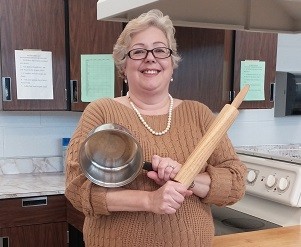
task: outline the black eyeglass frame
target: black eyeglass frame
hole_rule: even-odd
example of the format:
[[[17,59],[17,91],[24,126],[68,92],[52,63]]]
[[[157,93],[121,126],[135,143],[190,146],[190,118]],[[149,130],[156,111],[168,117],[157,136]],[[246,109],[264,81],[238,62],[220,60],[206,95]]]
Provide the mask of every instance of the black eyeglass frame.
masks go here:
[[[152,53],[153,56],[158,59],[163,59],[167,58],[171,56],[173,52],[172,49],[171,49],[167,47],[156,47],[152,49],[150,49],[138,48],[130,50],[126,55],[127,56],[131,59],[134,60],[142,60],[146,58],[148,56],[149,52]],[[154,54],[154,50],[158,49],[162,48],[163,48],[169,51],[169,52],[168,56],[162,58],[158,57]],[[142,50],[146,51],[145,57],[137,59],[131,57],[130,53],[136,50]]]

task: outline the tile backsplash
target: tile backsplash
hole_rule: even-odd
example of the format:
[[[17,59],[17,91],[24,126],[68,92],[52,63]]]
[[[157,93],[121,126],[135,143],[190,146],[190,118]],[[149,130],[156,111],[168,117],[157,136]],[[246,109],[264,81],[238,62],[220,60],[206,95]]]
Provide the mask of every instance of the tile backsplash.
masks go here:
[[[41,158],[43,157],[29,158],[0,158],[0,175],[19,174],[33,173],[56,172],[63,172],[64,170],[63,161],[62,157],[58,156],[60,157],[49,157]]]
[[[22,157],[20,158],[29,157],[49,157],[62,156],[62,138],[71,136],[75,129],[78,121],[81,115],[81,112],[67,112],[69,111],[57,112],[52,111],[46,112],[33,112],[29,111],[19,112],[6,112],[0,111],[0,158],[8,158]]]

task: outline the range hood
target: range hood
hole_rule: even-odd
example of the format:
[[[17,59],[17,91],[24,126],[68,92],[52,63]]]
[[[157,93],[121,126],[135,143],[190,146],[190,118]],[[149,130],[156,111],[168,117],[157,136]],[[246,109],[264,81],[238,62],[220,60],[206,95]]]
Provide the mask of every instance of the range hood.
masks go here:
[[[301,33],[301,0],[98,0],[97,5],[97,19],[102,20],[128,22],[142,13],[155,8],[159,9],[165,14],[169,15],[176,26],[181,26],[207,28],[219,29],[242,30],[265,32],[286,33]]]

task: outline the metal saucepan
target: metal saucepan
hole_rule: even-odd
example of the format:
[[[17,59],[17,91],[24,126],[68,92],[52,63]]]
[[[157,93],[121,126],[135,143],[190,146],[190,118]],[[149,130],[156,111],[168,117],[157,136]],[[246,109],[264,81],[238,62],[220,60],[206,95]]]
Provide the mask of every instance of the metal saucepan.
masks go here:
[[[141,169],[152,170],[152,166],[151,163],[143,161],[143,156],[141,146],[125,127],[112,123],[108,123],[97,127],[93,130],[90,133],[80,148],[79,159],[80,157],[80,165],[84,173],[89,180],[98,185],[105,187],[119,187],[127,184],[133,181],[138,175]]]

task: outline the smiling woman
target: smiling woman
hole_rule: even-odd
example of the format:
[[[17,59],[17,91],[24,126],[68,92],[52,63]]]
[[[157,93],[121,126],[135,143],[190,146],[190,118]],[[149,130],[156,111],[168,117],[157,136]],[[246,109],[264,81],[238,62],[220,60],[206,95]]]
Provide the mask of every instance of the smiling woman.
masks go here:
[[[233,204],[243,196],[245,189],[244,183],[246,172],[245,167],[238,158],[228,137],[224,136],[217,147],[193,182],[194,186],[189,187],[174,180],[188,158],[214,121],[215,116],[208,107],[199,102],[174,98],[169,92],[169,88],[173,73],[180,60],[174,35],[175,30],[170,19],[158,10],[151,10],[128,23],[114,46],[113,57],[120,75],[128,84],[129,91],[127,96],[110,99],[100,99],[90,103],[83,113],[76,130],[71,139],[68,149],[66,179],[66,195],[74,207],[86,214],[83,232],[86,246],[92,247],[101,246],[173,246],[190,247],[211,246],[214,233],[214,226],[210,208],[211,204],[222,205]],[[95,184],[87,179],[80,168],[79,151],[91,131],[99,125],[113,123],[124,126],[141,146],[144,160],[152,163],[152,171],[141,170],[136,178],[128,184],[117,188],[109,188]]]
[[[139,101],[142,99],[135,99],[137,96],[145,98],[151,91],[152,95],[155,92],[165,104],[169,104],[168,97],[166,98],[173,71],[173,62],[171,56],[171,49],[167,47],[169,43],[163,31],[155,26],[151,26],[133,35],[131,41],[128,46],[129,52],[127,52],[127,56],[123,65],[120,69],[122,72],[125,79],[128,83],[129,90],[129,94],[133,101]]]

